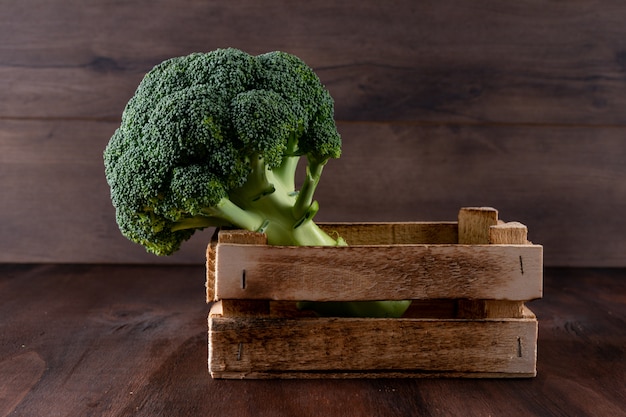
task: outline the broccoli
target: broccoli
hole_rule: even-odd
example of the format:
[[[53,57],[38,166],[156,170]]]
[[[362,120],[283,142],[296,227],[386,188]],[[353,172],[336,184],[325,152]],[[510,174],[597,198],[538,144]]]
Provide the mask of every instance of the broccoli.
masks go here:
[[[269,244],[321,246],[346,245],[342,238],[334,238],[320,229],[313,219],[319,207],[313,196],[326,162],[341,155],[341,139],[334,123],[334,101],[312,69],[296,56],[279,51],[253,56],[238,49],[228,48],[205,53],[196,53],[166,60],[147,73],[124,109],[120,125],[111,138],[104,152],[105,175],[111,190],[111,199],[116,211],[116,221],[123,235],[157,255],[171,255],[198,230],[210,227],[231,226],[265,233]],[[296,170],[302,157],[306,160],[305,175],[296,191]]]

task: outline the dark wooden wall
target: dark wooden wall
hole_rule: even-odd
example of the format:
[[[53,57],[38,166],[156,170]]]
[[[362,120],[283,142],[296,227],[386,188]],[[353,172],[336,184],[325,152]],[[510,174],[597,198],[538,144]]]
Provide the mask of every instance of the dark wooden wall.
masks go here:
[[[297,54],[314,68],[335,98],[337,123],[344,140],[344,156],[327,167],[318,195],[322,207],[317,219],[328,221],[454,220],[460,206],[489,205],[499,209],[502,218],[526,223],[531,240],[544,245],[546,266],[626,266],[626,4],[621,0],[518,1],[478,0],[312,1],[196,0],[2,0],[0,6],[0,262],[202,262],[208,232],[197,235],[176,256],[164,259],[145,254],[142,248],[125,240],[118,232],[103,175],[102,150],[118,124],[121,112],[145,72],[165,58],[232,45],[254,54],[278,49]]]

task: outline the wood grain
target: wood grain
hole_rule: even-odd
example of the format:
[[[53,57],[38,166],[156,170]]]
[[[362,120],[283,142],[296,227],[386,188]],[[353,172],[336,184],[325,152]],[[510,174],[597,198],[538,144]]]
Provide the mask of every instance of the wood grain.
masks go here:
[[[145,0],[122,4],[101,0],[86,3],[79,1],[24,0],[3,3],[0,21],[0,38],[5,39],[1,48],[0,89],[6,95],[0,102],[1,117],[74,118],[117,118],[144,73],[157,63],[169,57],[228,46],[240,47],[254,54],[276,49],[297,53],[316,69],[337,101],[337,115],[340,120],[416,120],[442,123],[474,123],[623,125],[626,119],[621,109],[626,105],[626,84],[623,80],[624,57],[622,21],[625,13],[619,0],[604,1],[601,8],[590,0],[538,4],[529,0],[503,5],[484,0],[468,3],[456,0],[416,4],[410,0],[396,1],[391,8],[372,0],[339,3],[328,0],[295,4],[282,0],[258,2],[242,0],[225,3],[207,3],[190,0],[163,1],[156,6]]]
[[[526,227],[518,222],[505,223],[498,219],[498,211],[490,207],[474,207],[472,208],[461,208],[458,216],[459,242],[466,244],[528,244],[526,237]],[[516,301],[497,299],[462,299],[457,301],[458,318],[472,319],[506,317],[523,317],[524,307],[524,300]],[[524,263],[520,257],[520,268],[523,274]]]
[[[22,390],[10,416],[60,416],[143,417],[170,416],[190,417],[224,415],[251,417],[276,415],[289,416],[368,416],[393,417],[401,415],[464,416],[510,416],[548,417],[575,416],[584,417],[619,416],[626,407],[623,389],[626,372],[626,335],[623,330],[626,319],[626,269],[545,269],[545,298],[531,302],[531,307],[539,319],[538,372],[536,378],[519,380],[409,379],[290,380],[238,381],[211,380],[207,368],[207,307],[203,296],[204,267],[157,266],[43,265],[4,265],[0,266],[0,349],[0,383],[20,377]],[[5,365],[12,359],[20,361],[23,374],[13,374],[14,367]],[[42,368],[42,375],[33,383]]]
[[[490,227],[489,232],[489,244],[525,244],[529,243],[527,239],[528,234],[528,230],[526,226],[519,222],[510,222],[504,223],[504,222]]]
[[[448,376],[449,371],[456,376],[475,377],[474,372],[506,376],[535,376],[537,322],[533,319],[508,319],[473,321],[462,320],[396,319],[274,319],[230,317],[209,318],[209,361],[212,375],[218,378],[226,376],[232,378],[236,372],[240,378],[251,377],[247,373],[255,372],[254,377],[270,377],[273,372],[277,378],[284,372],[298,374],[302,377],[323,377],[343,372],[352,372],[354,377],[360,377],[360,371],[375,377],[376,373],[411,371],[417,376],[422,372]]]
[[[504,213],[504,220],[518,220],[529,227],[529,240],[547,247],[545,265],[618,266],[623,264],[626,242],[616,230],[626,229],[625,218],[614,213],[626,211],[626,149],[620,129],[555,128],[551,129],[459,126],[455,128],[406,125],[340,123],[339,127],[344,139],[343,157],[327,165],[316,196],[321,207],[316,219],[322,222],[441,221],[456,220],[459,207],[489,205]],[[0,190],[0,208],[4,221],[0,223],[0,262],[46,262],[193,263],[202,265],[212,230],[197,234],[174,257],[162,258],[147,254],[143,248],[124,239],[117,228],[102,165],[102,151],[115,127],[114,122],[68,121],[0,121]]]
[[[208,278],[209,300],[219,300],[209,312],[209,370],[213,378],[239,379],[252,378],[355,378],[424,377],[436,374],[441,377],[532,377],[536,375],[537,322],[535,315],[524,306],[524,300],[541,297],[542,287],[541,246],[537,271],[523,271],[529,257],[515,256],[520,272],[517,277],[505,273],[501,267],[507,260],[509,248],[532,247],[526,240],[526,227],[516,222],[499,224],[497,209],[483,208],[461,208],[458,217],[458,245],[417,245],[404,238],[412,235],[423,239],[425,230],[437,236],[439,229],[447,236],[450,224],[363,224],[354,226],[360,233],[351,232],[348,224],[340,230],[357,240],[361,246],[328,247],[269,247],[263,234],[237,230],[221,230],[208,246]],[[438,318],[364,319],[310,318],[304,316],[276,314],[272,300],[336,300],[425,299],[439,310],[442,299],[456,299],[449,318]],[[467,262],[466,249],[476,250],[472,262]],[[430,249],[445,253],[444,257],[432,255]],[[494,257],[485,256],[485,249],[493,249]],[[392,241],[393,245],[376,245],[380,241]],[[439,292],[431,293],[431,279]],[[287,248],[296,256],[283,256]],[[353,286],[367,291],[355,292]],[[424,257],[422,248],[429,251]]]
[[[0,187],[0,262],[38,262],[203,263],[205,248],[212,230],[194,239],[172,258],[156,258],[120,236],[114,223],[106,185],[102,182],[101,151],[118,123],[123,108],[147,70],[169,57],[231,45],[255,53],[278,49],[298,54],[316,70],[335,98],[337,116],[345,145],[343,159],[328,165],[317,196],[322,206],[318,218],[329,222],[453,220],[460,206],[491,205],[529,226],[530,239],[547,247],[545,264],[556,266],[625,266],[626,243],[624,217],[615,214],[626,210],[624,125],[626,97],[624,36],[626,12],[620,0],[603,1],[601,8],[592,0],[541,3],[525,0],[505,5],[488,0],[468,2],[454,0],[426,3],[398,0],[390,8],[372,0],[339,3],[328,0],[294,3],[283,0],[214,2],[183,0],[117,2],[110,0],[26,0],[1,2],[0,9]]]
[[[116,125],[110,122],[84,121],[28,121],[0,120],[0,191],[0,213],[4,213],[0,226],[0,262],[67,262],[88,263],[97,262],[132,263],[202,263],[211,231],[198,236],[179,252],[170,258],[162,258],[146,253],[144,248],[125,239],[121,234],[115,222],[115,211],[111,203],[109,189],[105,179],[102,152]]]
[[[619,266],[625,261],[626,243],[616,231],[626,229],[623,217],[614,213],[626,212],[626,148],[620,128],[551,127],[545,128],[525,126],[431,126],[347,123],[339,126],[345,140],[342,158],[328,163],[317,196],[320,204],[319,221],[439,221],[456,219],[459,207],[476,206],[497,207],[505,221],[514,220],[525,224],[529,230],[528,239],[546,247],[545,265],[592,266]]]
[[[475,207],[471,208],[468,207],[460,209],[458,216],[458,238],[459,244],[464,244],[468,245],[477,244],[489,244],[490,227],[498,224],[498,211],[490,207]]]
[[[421,244],[458,244],[458,222],[368,222],[370,223],[319,223],[320,227],[329,234],[343,238],[350,246],[363,245]]]
[[[0,416],[8,416],[22,401],[27,394],[41,378],[45,370],[45,363],[37,353],[31,351],[9,357],[0,361],[0,375],[2,375],[2,379],[0,379]]]
[[[410,245],[388,246],[310,247],[296,247],[226,244],[217,246],[215,293],[216,299],[253,299],[331,301],[428,299],[449,298],[528,300],[540,297],[542,292],[542,247],[526,245]]]

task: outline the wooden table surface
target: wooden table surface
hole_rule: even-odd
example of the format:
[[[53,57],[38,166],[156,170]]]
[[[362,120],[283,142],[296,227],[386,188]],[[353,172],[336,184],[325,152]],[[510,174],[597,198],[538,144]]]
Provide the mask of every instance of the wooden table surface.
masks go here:
[[[414,379],[374,380],[266,380],[260,381],[212,380],[207,371],[207,315],[209,308],[204,301],[204,268],[184,266],[26,265],[0,265],[0,416],[195,416],[410,416],[626,416],[626,269],[546,269],[544,298],[529,304],[539,318],[538,377],[530,379],[512,380]]]

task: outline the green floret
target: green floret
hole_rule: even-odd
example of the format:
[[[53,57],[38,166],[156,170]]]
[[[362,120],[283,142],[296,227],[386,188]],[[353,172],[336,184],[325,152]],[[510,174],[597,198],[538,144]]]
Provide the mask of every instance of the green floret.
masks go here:
[[[343,240],[331,238],[312,221],[319,207],[313,197],[324,167],[328,161],[341,155],[341,139],[335,125],[333,100],[312,69],[296,56],[282,52],[272,52],[256,56],[231,48],[173,58],[162,62],[147,73],[124,109],[120,125],[111,138],[104,152],[105,175],[111,190],[111,198],[116,211],[116,220],[123,235],[157,255],[171,255],[198,230],[210,227],[229,226],[264,232],[272,245],[344,245]],[[296,190],[296,171],[301,158],[306,162],[300,189]]]
[[[158,255],[170,255],[198,229],[225,225],[265,231],[271,244],[308,245],[326,245],[339,243],[319,229],[311,219],[318,208],[312,197],[323,167],[329,159],[340,157],[341,141],[333,119],[333,101],[315,73],[299,58],[283,52],[274,52],[256,56],[231,48],[173,58],[158,65],[145,76],[124,110],[121,123],[105,150],[105,171],[120,228],[124,235]],[[296,167],[301,156],[307,159],[309,167],[300,194],[295,188]]]

